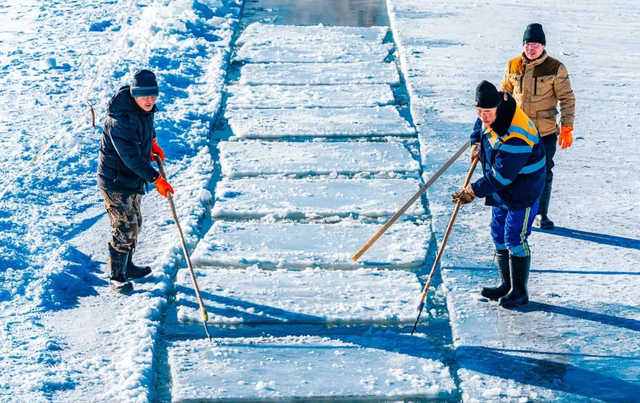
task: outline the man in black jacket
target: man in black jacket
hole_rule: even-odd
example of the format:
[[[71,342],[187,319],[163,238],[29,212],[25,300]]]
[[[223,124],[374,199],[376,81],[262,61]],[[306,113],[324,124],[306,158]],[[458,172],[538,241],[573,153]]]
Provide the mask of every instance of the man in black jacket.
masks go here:
[[[154,114],[157,110],[155,104],[159,91],[155,74],[148,70],[141,70],[135,74],[131,85],[120,88],[109,104],[100,145],[98,171],[98,186],[105,201],[105,206],[111,222],[112,236],[108,246],[109,254],[110,283],[113,290],[120,293],[132,291],[133,287],[129,280],[143,277],[151,273],[150,266],[140,267],[133,264],[132,259],[142,221],[140,201],[150,181],[155,185],[159,193],[166,197],[168,192],[174,193],[173,188],[151,165],[156,153],[164,162],[164,152],[158,145],[153,124]]]

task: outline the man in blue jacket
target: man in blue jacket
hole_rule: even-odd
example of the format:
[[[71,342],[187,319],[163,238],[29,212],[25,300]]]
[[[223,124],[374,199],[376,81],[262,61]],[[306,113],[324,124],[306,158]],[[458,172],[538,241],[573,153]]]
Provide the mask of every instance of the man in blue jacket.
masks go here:
[[[479,157],[484,174],[480,179],[457,192],[453,196],[453,202],[469,203],[477,197],[485,198],[485,204],[492,207],[491,233],[496,249],[496,255],[501,281],[500,286],[483,288],[482,295],[491,299],[500,299],[500,305],[506,308],[511,308],[528,303],[527,285],[531,259],[531,254],[527,241],[538,207],[538,200],[544,187],[546,171],[545,164],[545,151],[538,132],[534,124],[517,105],[512,96],[506,92],[499,92],[493,84],[483,80],[476,89],[476,105],[478,116],[471,138],[472,146],[472,160]]]
[[[166,197],[168,192],[174,193],[172,186],[150,165],[156,152],[164,162],[164,152],[158,145],[153,125],[154,113],[158,110],[155,104],[159,91],[155,74],[148,70],[141,70],[135,74],[131,85],[120,88],[109,104],[99,151],[98,178],[98,186],[105,201],[105,206],[111,222],[112,236],[108,246],[109,254],[110,286],[113,290],[120,293],[132,291],[133,287],[129,280],[143,277],[151,273],[151,268],[135,266],[132,259],[142,221],[140,202],[149,182],[155,184],[158,192]]]

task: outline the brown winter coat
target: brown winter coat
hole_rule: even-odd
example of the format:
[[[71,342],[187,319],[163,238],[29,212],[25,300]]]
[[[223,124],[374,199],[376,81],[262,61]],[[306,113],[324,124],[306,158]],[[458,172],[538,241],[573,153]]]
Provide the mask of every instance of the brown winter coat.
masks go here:
[[[557,106],[560,102],[560,126],[573,126],[575,111],[575,99],[566,67],[558,60],[548,56],[546,50],[538,59],[530,61],[522,55],[509,61],[504,78],[501,83],[500,89],[511,93],[516,100],[517,104],[534,123],[542,136],[559,133],[557,121],[558,110]]]

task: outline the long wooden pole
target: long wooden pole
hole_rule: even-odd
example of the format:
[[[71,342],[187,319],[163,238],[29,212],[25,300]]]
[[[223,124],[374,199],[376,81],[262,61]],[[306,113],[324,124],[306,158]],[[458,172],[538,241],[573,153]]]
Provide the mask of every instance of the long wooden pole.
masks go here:
[[[352,259],[355,263],[387,230],[410,206],[414,204],[417,199],[458,159],[466,150],[470,145],[470,141],[467,141],[419,190],[416,194],[413,195],[409,201],[405,203],[403,207],[388,220],[352,257]]]
[[[454,222],[456,218],[462,203],[459,201],[457,202],[445,233],[437,255],[422,293],[418,309],[419,313],[412,330],[411,335],[415,332],[422,312],[424,308],[428,290],[439,262],[442,256],[449,236]],[[466,177],[463,188],[469,184],[474,171],[478,162],[478,157],[472,163],[469,171]]]
[[[169,202],[173,218],[178,230],[180,237],[183,251],[187,264],[196,294],[201,310],[204,329],[210,342],[212,339],[207,326],[208,317],[203,300],[201,296],[195,275],[186,244],[184,235],[179,222],[171,193],[167,191],[167,198]],[[162,163],[158,154],[155,154],[155,160],[157,163],[161,176],[166,179],[165,171],[164,171]]]

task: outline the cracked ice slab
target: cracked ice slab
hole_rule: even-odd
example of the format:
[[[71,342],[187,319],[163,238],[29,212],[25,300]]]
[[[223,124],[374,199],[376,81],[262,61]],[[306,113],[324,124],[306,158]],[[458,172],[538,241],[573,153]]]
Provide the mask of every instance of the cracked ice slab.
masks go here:
[[[336,269],[355,269],[363,266],[373,266],[403,269],[420,267],[425,264],[431,233],[428,225],[420,225],[409,222],[396,223],[361,257],[360,263],[352,262],[351,257],[380,228],[381,224],[362,224],[346,221],[334,224],[239,222],[229,222],[217,221],[199,243],[192,256],[193,263],[202,266],[222,266],[245,267],[257,264],[266,268],[280,267],[295,268],[318,267]]]
[[[322,107],[345,108],[363,106],[380,106],[394,104],[394,96],[389,86],[380,84],[342,85],[331,86],[321,85],[300,87],[268,85],[250,86],[228,86],[227,108],[245,108],[254,109],[277,108]]]
[[[370,173],[406,173],[419,172],[419,163],[413,157],[411,153],[403,143],[386,142],[288,142],[250,141],[220,142],[218,146],[223,175],[231,178],[276,174],[299,175],[353,174],[365,172]]]
[[[237,218],[258,218],[271,215],[277,218],[312,218],[334,216],[347,216],[354,214],[366,217],[392,216],[419,190],[422,184],[418,179],[352,179],[314,178],[292,179],[268,178],[250,178],[231,180],[225,178],[217,184],[215,194],[216,200],[211,213],[212,217]],[[406,214],[415,215],[423,215],[425,211],[421,203],[417,202],[410,207]]]
[[[296,63],[326,63],[383,62],[389,55],[393,47],[391,43],[383,44],[372,44],[370,41],[354,41],[333,43],[321,42],[306,43],[302,42],[266,45],[260,44],[246,44],[239,49],[233,58],[233,62],[254,63],[289,62]]]
[[[388,27],[384,26],[370,27],[343,27],[309,26],[278,25],[254,23],[248,26],[236,42],[236,46],[247,44],[262,44],[303,43],[318,42],[331,43],[349,41],[361,41],[380,44],[384,39],[388,31]]]
[[[399,85],[399,76],[395,63],[366,62],[364,63],[306,63],[302,64],[290,63],[247,64],[242,67],[241,71],[240,84],[251,85],[269,84],[276,85],[317,85],[358,84],[378,84]]]
[[[415,300],[422,290],[416,274],[408,271],[368,269],[349,271],[324,270],[318,268],[299,271],[281,269],[273,271],[251,267],[246,269],[196,269],[196,278],[209,316],[209,324],[272,324],[276,323],[299,324],[344,324],[371,323],[402,324],[413,323],[416,313],[412,308]],[[202,320],[198,302],[193,291],[189,271],[185,269],[179,271],[177,278],[177,319],[182,322],[198,322]]]
[[[169,345],[169,362],[172,379],[172,401],[184,403],[190,402],[255,401],[297,401],[312,398],[324,399],[374,398],[378,399],[429,398],[447,399],[456,388],[448,369],[440,360],[393,352],[399,342],[405,347],[420,352],[424,350],[426,341],[420,337],[409,338],[403,335],[383,336],[373,336],[364,337],[347,337],[345,341],[313,336],[291,336],[287,337],[214,339],[214,346],[207,340],[176,341]]]
[[[403,118],[399,114],[396,108],[392,106],[370,108],[329,109],[288,109],[266,110],[261,109],[249,110],[227,110],[228,122],[235,136],[242,138],[269,138],[314,136],[315,137],[363,137],[392,135],[403,136],[412,136],[416,134],[415,129]]]

